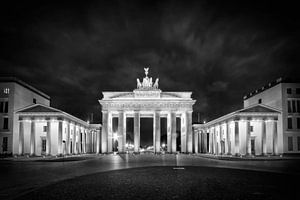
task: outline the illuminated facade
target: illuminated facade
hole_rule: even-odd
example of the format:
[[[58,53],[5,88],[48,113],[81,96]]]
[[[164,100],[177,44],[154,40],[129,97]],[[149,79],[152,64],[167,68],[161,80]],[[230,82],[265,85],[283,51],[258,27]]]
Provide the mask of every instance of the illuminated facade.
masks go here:
[[[249,155],[260,155],[273,154],[271,155],[283,154],[300,153],[300,83],[296,83],[288,80],[284,80],[280,78],[275,81],[264,86],[244,96],[244,108],[204,124],[194,124],[194,137],[203,137],[207,138],[205,147],[208,152],[214,154]],[[198,146],[195,142],[193,146]],[[206,152],[202,150],[201,152]]]
[[[296,83],[289,80],[285,80],[280,78],[275,81],[268,84],[250,93],[244,97],[244,107],[251,106],[255,104],[259,104],[266,105],[272,107],[281,111],[283,113],[279,116],[278,123],[278,132],[281,137],[279,138],[280,146],[280,152],[287,153],[300,153],[300,83]]]
[[[260,105],[255,105],[236,111],[204,124],[193,124],[194,138],[199,138],[201,141],[195,140],[194,145],[195,153],[209,153],[219,155],[251,155],[282,154],[282,144],[280,138],[282,138],[282,134],[278,130],[278,118],[280,118],[281,114],[280,110],[275,109],[271,107],[258,104]]]
[[[50,97],[44,93],[39,90],[16,78],[12,77],[0,77],[0,154],[10,154],[13,152],[17,152],[18,150],[13,148],[15,141],[13,136],[18,134],[19,129],[18,122],[18,118],[15,114],[14,111],[33,104],[37,103],[48,106],[50,105]]]
[[[37,156],[44,155],[67,155],[72,154],[95,153],[100,146],[100,124],[90,124],[69,114],[55,108],[39,104],[35,104],[16,111],[18,118],[19,129],[18,134],[14,134],[14,154],[21,155],[33,155]]]
[[[191,92],[162,92],[158,87],[158,80],[157,78],[153,84],[151,77],[148,77],[148,68],[145,68],[146,77],[144,77],[142,82],[137,78],[137,89],[133,90],[133,92],[103,92],[103,99],[99,100],[102,107],[102,127],[101,150],[97,153],[108,153],[113,151],[113,142],[114,138],[118,140],[118,152],[125,152],[126,142],[126,118],[133,118],[134,124],[134,152],[140,152],[140,133],[140,122],[140,118],[153,118],[153,142],[154,152],[157,153],[161,151],[161,139],[160,118],[167,118],[167,152],[177,152],[176,137],[177,139],[176,128],[176,118],[180,118],[181,127],[180,134],[181,152],[186,152],[193,153],[192,117],[193,105],[196,101],[191,98]],[[113,118],[118,118],[118,131],[113,134]]]

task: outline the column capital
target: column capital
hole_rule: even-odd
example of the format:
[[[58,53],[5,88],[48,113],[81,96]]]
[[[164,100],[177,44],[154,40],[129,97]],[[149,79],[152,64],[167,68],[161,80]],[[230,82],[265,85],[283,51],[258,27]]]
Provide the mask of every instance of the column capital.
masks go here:
[[[278,120],[274,118],[276,117],[267,117],[265,120],[265,122],[271,122],[276,121]]]

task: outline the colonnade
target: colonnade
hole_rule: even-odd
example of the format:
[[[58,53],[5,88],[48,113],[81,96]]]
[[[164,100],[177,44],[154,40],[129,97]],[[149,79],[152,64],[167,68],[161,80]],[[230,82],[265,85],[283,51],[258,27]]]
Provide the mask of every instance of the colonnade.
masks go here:
[[[125,152],[126,136],[126,120],[129,116],[133,118],[134,126],[133,130],[134,140],[134,152],[138,153],[140,150],[140,119],[144,117],[149,117],[153,118],[153,145],[155,153],[161,152],[161,125],[160,120],[163,116],[167,118],[167,152],[172,153],[177,152],[176,143],[176,117],[180,117],[181,121],[181,152],[187,152],[192,153],[193,149],[192,120],[192,111],[177,112],[175,111],[154,111],[150,112],[140,111],[123,111],[125,110],[114,111],[102,110],[102,123],[101,146],[101,152],[98,149],[97,153],[105,153],[109,153],[113,151],[113,140],[117,139],[118,143],[118,152]],[[113,131],[113,120],[114,116],[118,118],[118,125],[117,138],[115,138]]]
[[[37,117],[39,118],[31,117],[24,117],[19,120],[19,137],[18,139],[19,155],[27,154],[32,155],[57,155],[74,154],[91,153],[96,152],[96,142],[97,138],[100,138],[100,130],[90,129],[86,126],[80,123],[69,120],[67,120],[57,117],[43,117],[45,118]],[[43,144],[44,141],[47,144]]]
[[[195,134],[202,137],[208,137],[208,147],[209,145],[208,151],[209,153],[218,155],[222,154],[235,155],[259,155],[274,154],[278,154],[278,140],[277,123],[277,119],[272,117],[268,118],[242,118],[234,120],[225,121],[207,125],[203,124],[202,128],[196,128]]]

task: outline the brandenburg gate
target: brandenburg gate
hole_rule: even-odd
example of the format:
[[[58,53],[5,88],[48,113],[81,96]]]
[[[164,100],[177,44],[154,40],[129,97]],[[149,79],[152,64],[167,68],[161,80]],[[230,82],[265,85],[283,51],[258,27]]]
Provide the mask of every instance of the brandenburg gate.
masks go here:
[[[134,126],[133,135],[134,133],[134,152],[138,153],[140,150],[140,137],[142,133],[140,131],[140,118],[153,118],[153,142],[154,152],[156,153],[160,152],[161,146],[161,137],[160,118],[167,118],[167,151],[174,154],[177,150],[176,139],[176,118],[180,118],[181,152],[192,153],[193,148],[192,121],[193,104],[196,102],[191,97],[192,92],[162,92],[159,88],[159,79],[157,78],[153,84],[152,77],[148,77],[148,72],[149,68],[144,68],[146,77],[145,75],[142,82],[137,78],[137,88],[130,92],[103,92],[103,99],[99,100],[102,107],[102,132],[101,137],[98,138],[98,143],[101,143],[101,148],[97,148],[98,153],[109,153],[113,151],[113,142],[114,138],[113,129],[113,118],[118,118],[118,127],[117,132],[118,150],[120,153],[125,152],[126,136],[126,118],[133,118]]]

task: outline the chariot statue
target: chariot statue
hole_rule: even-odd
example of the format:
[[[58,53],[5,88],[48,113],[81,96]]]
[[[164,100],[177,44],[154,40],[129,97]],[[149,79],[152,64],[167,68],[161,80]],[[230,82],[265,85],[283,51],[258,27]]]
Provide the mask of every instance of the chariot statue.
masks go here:
[[[145,74],[146,76],[144,77],[142,83],[137,77],[137,89],[149,90],[158,89],[158,83],[159,79],[158,78],[156,79],[154,84],[153,85],[152,77],[149,78],[148,76],[149,70],[149,66],[148,68],[144,68]]]

